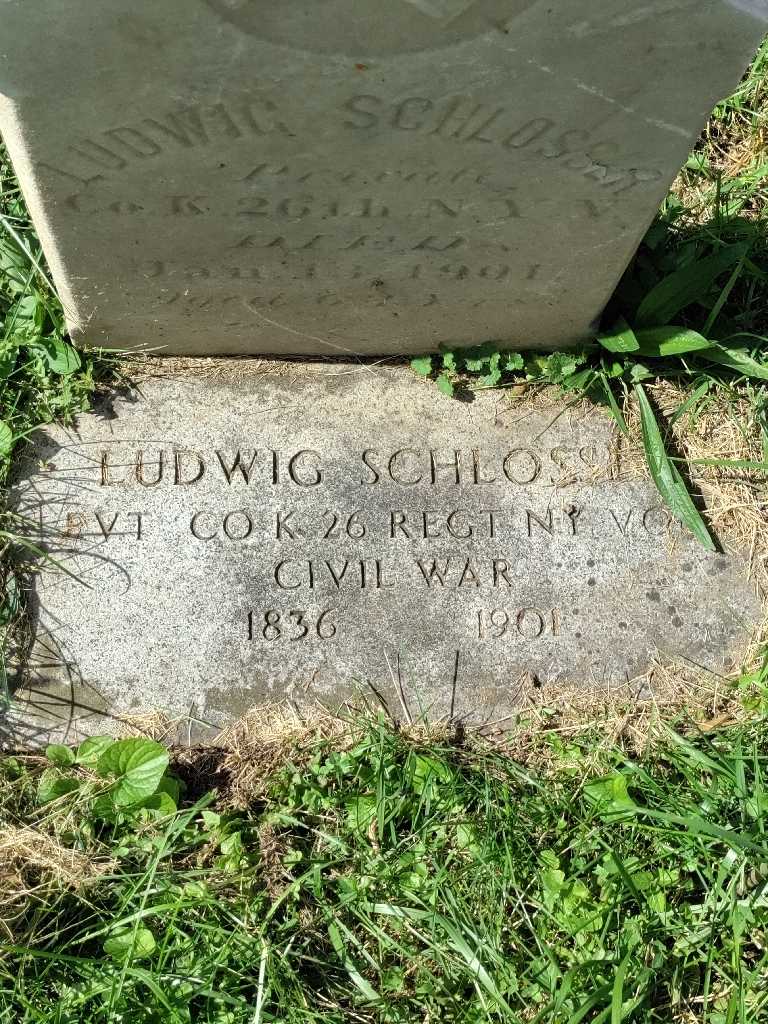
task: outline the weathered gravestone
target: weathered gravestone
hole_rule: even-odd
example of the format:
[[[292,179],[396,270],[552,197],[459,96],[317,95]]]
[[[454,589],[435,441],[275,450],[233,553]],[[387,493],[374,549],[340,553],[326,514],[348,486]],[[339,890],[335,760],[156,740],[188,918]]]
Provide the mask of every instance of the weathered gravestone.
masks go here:
[[[32,581],[31,612],[35,642],[19,707],[5,727],[26,739],[104,729],[101,712],[165,711],[215,723],[268,699],[334,703],[359,689],[402,707],[486,723],[505,719],[533,684],[615,688],[647,672],[654,657],[679,656],[719,673],[739,662],[760,612],[743,562],[737,556],[707,553],[671,520],[650,482],[616,480],[611,428],[606,416],[559,408],[519,411],[499,393],[480,392],[473,403],[456,403],[405,370],[289,366],[268,375],[238,361],[214,378],[159,379],[143,382],[140,394],[81,417],[75,429],[47,428],[23,471],[14,500],[36,539],[58,563]]]
[[[415,352],[438,345],[496,339],[523,347],[557,347],[588,334],[714,102],[733,87],[767,28],[767,0],[261,0],[2,0],[0,122],[76,337],[91,343],[190,354]]]

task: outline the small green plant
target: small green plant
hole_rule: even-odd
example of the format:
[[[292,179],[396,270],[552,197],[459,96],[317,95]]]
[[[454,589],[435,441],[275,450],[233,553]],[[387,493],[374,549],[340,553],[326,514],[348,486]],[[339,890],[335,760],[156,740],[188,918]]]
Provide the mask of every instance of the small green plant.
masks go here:
[[[108,372],[113,360],[98,352],[79,353],[68,340],[62,310],[44,264],[44,258],[4,151],[0,145],[0,486],[6,481],[14,448],[40,426],[54,420],[69,422],[74,415],[88,408],[98,378]]]
[[[68,423],[79,413],[88,409],[99,381],[115,375],[116,357],[96,351],[78,352],[67,336],[62,309],[51,282],[38,241],[4,149],[0,141],[0,489],[8,485],[14,455],[37,428],[53,421]],[[8,642],[24,609],[15,569],[30,557],[43,558],[45,554],[28,541],[26,526],[0,502],[0,698],[5,697],[5,661]]]
[[[76,798],[82,813],[103,821],[133,820],[140,811],[163,817],[176,812],[179,793],[179,783],[167,774],[169,759],[168,750],[156,741],[140,738],[117,740],[107,736],[95,736],[85,740],[75,749],[57,744],[47,746],[46,756],[51,765],[40,776],[37,792],[38,800],[42,805],[65,797]]]

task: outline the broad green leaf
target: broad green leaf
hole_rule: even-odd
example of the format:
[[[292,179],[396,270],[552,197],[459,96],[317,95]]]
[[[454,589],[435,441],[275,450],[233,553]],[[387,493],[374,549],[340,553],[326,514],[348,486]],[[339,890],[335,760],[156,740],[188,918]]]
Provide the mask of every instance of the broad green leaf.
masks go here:
[[[703,153],[693,153],[688,159],[685,165],[686,169],[701,173],[707,172],[710,168],[710,162]]]
[[[563,383],[569,377],[575,374],[578,367],[585,362],[586,358],[582,352],[555,352],[546,358],[545,373],[551,382],[557,384]]]
[[[29,292],[20,298],[10,314],[10,318],[14,329],[21,330],[26,338],[35,338],[41,333],[45,318],[45,306],[41,297],[36,292]]]
[[[4,456],[9,455],[13,447],[14,438],[12,429],[10,427],[6,422],[0,420],[0,456]]]
[[[729,269],[747,253],[751,243],[739,243],[724,247],[711,256],[695,261],[671,273],[656,285],[645,297],[637,310],[636,325],[643,327],[658,326],[668,324],[676,314],[699,299],[704,298],[712,285],[722,273]]]
[[[635,392],[639,404],[643,441],[647,461],[652,478],[659,492],[674,516],[688,528],[705,548],[709,550],[717,549],[705,523],[695,505],[680,474],[667,454],[662,436],[649,401],[641,384],[635,384]]]
[[[454,384],[451,377],[444,373],[438,377],[436,382],[439,390],[444,394],[450,397],[453,397],[455,390]]]
[[[602,811],[616,813],[635,809],[636,805],[628,791],[627,778],[622,774],[617,772],[611,775],[601,778],[587,784],[584,788],[584,794],[587,800]]]
[[[640,347],[638,340],[631,328],[624,319],[620,318],[608,333],[596,336],[599,344],[608,351],[615,353],[624,353],[638,351]]]
[[[443,369],[452,372],[457,372],[457,365],[456,354],[450,350],[446,350],[443,354],[442,363]]]
[[[460,349],[460,355],[465,367],[471,372],[481,372],[494,356],[498,358],[500,354],[495,342],[487,342],[482,344]]]
[[[716,344],[707,351],[704,357],[707,360],[729,368],[742,375],[768,381],[768,363],[761,363],[756,360],[744,349],[727,347],[721,344]]]
[[[429,783],[441,783],[446,784],[450,782],[453,776],[450,768],[440,759],[426,755],[414,754],[409,758],[412,784],[414,791],[421,794]]]
[[[243,846],[242,833],[235,831],[223,838],[220,844],[220,850],[223,855],[228,856],[232,856],[241,854],[243,850]]]
[[[157,792],[139,803],[139,808],[142,810],[152,812],[152,816],[159,817],[169,817],[177,812],[178,807],[172,796],[164,792]]]
[[[524,359],[520,352],[513,352],[511,353],[506,353],[503,358],[502,365],[503,372],[513,372],[517,370],[522,370],[524,366]]]
[[[641,363],[633,363],[630,370],[629,377],[630,382],[634,384],[651,377],[652,375],[649,369]]]
[[[143,959],[151,955],[155,949],[156,943],[152,932],[143,926],[135,930],[130,928],[118,931],[104,942],[103,949],[106,954],[117,960],[123,960],[130,956],[133,959]]]
[[[481,836],[477,827],[469,823],[459,823],[456,827],[456,848],[467,852],[476,858],[480,858],[483,853],[483,846],[480,840]]]
[[[365,831],[371,824],[376,814],[378,805],[377,798],[372,795],[361,795],[346,801],[346,826],[352,831]]]
[[[170,796],[174,803],[178,805],[182,787],[179,780],[169,775],[164,775],[157,788],[155,795],[164,794]]]
[[[640,330],[635,333],[639,344],[638,354],[644,357],[656,357],[661,358],[675,356],[687,353],[707,350],[713,347],[715,343],[705,338],[697,332],[680,326],[667,326]]]
[[[626,362],[614,359],[610,360],[603,358],[601,362],[603,372],[608,378],[615,379],[623,376],[626,371]]]
[[[42,804],[49,802],[78,789],[79,785],[78,780],[61,775],[57,768],[52,767],[44,771],[39,779],[37,791],[37,801]]]
[[[4,381],[8,379],[11,374],[15,369],[19,353],[19,345],[13,340],[9,339],[0,349],[0,381]]]
[[[425,377],[430,375],[432,371],[432,356],[425,356],[412,359],[410,363],[411,368],[419,375]]]
[[[45,755],[47,759],[59,767],[69,767],[75,763],[75,755],[71,748],[61,744],[51,744],[46,747]]]
[[[5,289],[12,294],[23,294],[29,286],[33,273],[23,252],[13,244],[10,237],[0,232],[0,275],[3,279]]]
[[[75,757],[76,762],[90,767],[94,767],[103,753],[116,741],[113,737],[103,735],[90,737],[81,742],[77,749]]]
[[[140,738],[131,738],[123,740],[118,740],[106,749],[99,758],[96,767],[98,774],[105,778],[116,777],[116,783],[110,794],[116,806],[126,806],[144,799],[155,793],[166,769],[169,761],[168,751],[160,744],[151,740]]]
[[[496,367],[487,374],[482,376],[479,380],[479,384],[481,387],[492,388],[497,386],[501,380],[502,374],[501,370],[497,367]]]
[[[105,821],[115,824],[118,819],[119,813],[116,809],[110,792],[106,792],[98,795],[90,804],[90,814],[93,819],[99,821]]]
[[[33,347],[39,351],[51,371],[60,375],[65,376],[72,374],[81,367],[81,360],[79,355],[72,345],[58,338],[52,336],[38,339]]]

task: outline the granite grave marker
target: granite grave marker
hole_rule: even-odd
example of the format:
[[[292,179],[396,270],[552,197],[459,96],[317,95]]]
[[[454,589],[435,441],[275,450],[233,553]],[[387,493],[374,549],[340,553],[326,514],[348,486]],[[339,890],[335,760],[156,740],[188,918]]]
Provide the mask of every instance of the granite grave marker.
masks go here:
[[[684,657],[720,673],[740,662],[760,611],[739,554],[709,554],[673,522],[649,481],[617,479],[611,423],[604,414],[557,408],[518,409],[499,392],[479,392],[474,403],[456,403],[405,369],[294,365],[269,373],[236,361],[212,377],[161,377],[141,383],[141,393],[80,417],[75,429],[45,428],[20,476],[13,502],[31,523],[31,535],[59,564],[31,580],[30,608],[36,641],[9,728],[27,741],[41,735],[69,736],[110,727],[102,713],[167,712],[217,724],[266,699],[335,704],[356,691],[382,695],[401,715],[400,687],[411,711],[488,722],[506,718],[532,683],[614,688],[647,673],[654,657]]]
[[[76,338],[94,344],[188,354],[421,352],[445,342],[459,344],[496,339],[514,346],[559,348],[588,334],[714,103],[734,87],[767,28],[767,0],[354,0],[99,0],[1,0],[0,123]]]

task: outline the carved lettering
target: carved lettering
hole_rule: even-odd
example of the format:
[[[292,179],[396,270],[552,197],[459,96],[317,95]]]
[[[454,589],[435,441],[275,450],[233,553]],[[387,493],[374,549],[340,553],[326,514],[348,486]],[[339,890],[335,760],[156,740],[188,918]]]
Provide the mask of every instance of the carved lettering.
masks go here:
[[[258,453],[256,450],[252,450],[250,459],[246,464],[243,456],[239,448],[232,460],[226,458],[223,452],[217,450],[215,454],[226,479],[227,484],[231,484],[234,476],[238,471],[246,485],[250,484],[251,477],[253,469]]]

